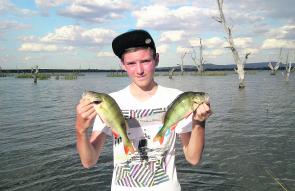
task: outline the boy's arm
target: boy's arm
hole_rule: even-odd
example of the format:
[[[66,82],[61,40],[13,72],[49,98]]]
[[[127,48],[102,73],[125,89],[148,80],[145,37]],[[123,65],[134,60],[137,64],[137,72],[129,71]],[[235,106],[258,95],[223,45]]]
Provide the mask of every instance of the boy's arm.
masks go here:
[[[96,131],[92,133],[92,135],[90,139],[88,138],[87,133],[88,128],[93,124],[93,121],[96,115],[96,113],[91,102],[81,99],[79,104],[77,105],[76,110],[77,115],[76,116],[76,136],[77,142],[76,144],[78,153],[79,153],[82,164],[85,168],[89,168],[95,165],[98,160],[106,139],[106,135],[105,133]]]
[[[190,132],[180,134],[180,137],[183,147],[184,154],[186,159],[189,163],[193,165],[197,165],[200,162],[205,142],[205,121],[212,113],[211,109],[210,108],[210,104],[206,103],[205,103],[201,105],[200,105],[196,111],[194,112],[192,122],[192,131]]]

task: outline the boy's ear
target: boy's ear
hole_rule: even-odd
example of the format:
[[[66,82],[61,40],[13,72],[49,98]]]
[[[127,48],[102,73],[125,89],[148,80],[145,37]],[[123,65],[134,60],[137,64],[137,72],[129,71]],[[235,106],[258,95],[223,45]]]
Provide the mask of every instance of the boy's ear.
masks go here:
[[[155,66],[158,66],[159,60],[159,53],[156,53],[155,62]]]

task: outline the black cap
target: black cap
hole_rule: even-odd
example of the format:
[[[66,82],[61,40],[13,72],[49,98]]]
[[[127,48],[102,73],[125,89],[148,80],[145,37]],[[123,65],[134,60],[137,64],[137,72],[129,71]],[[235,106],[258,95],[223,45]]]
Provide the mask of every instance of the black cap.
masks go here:
[[[113,40],[112,45],[113,50],[114,54],[120,58],[125,51],[125,50],[129,48],[140,47],[149,47],[154,50],[156,51],[156,48],[153,40],[150,34],[147,31],[138,29],[136,30],[129,31],[118,36]]]

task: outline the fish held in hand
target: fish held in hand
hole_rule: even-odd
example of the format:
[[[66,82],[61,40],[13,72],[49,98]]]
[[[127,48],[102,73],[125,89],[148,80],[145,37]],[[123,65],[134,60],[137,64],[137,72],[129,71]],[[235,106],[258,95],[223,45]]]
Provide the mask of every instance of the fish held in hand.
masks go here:
[[[153,140],[154,142],[159,141],[161,145],[162,144],[164,139],[165,134],[168,129],[174,130],[177,125],[177,123],[183,119],[188,117],[193,112],[203,103],[209,103],[209,96],[207,93],[203,92],[198,92],[188,91],[190,92],[185,92],[181,94],[170,104],[166,113],[164,117],[163,125],[156,135]]]
[[[130,152],[134,154],[135,150],[127,134],[127,129],[128,125],[123,115],[121,110],[115,100],[110,96],[108,94],[95,92],[93,91],[85,91],[82,96],[83,99],[87,99],[95,105],[94,108],[101,119],[107,126],[111,128],[115,138],[121,137],[123,141],[125,153],[127,154]]]

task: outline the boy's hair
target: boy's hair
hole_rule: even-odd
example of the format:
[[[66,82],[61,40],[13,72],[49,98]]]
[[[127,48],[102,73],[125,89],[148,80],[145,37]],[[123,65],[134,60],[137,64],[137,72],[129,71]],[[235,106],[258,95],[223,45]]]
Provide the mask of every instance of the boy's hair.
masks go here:
[[[142,49],[146,50],[150,50],[152,54],[152,56],[155,60],[157,53],[156,55],[156,51],[153,49],[149,47],[132,47],[127,49],[122,53],[121,60],[122,61],[123,61],[124,55],[127,53],[134,52],[140,50],[144,50]]]

